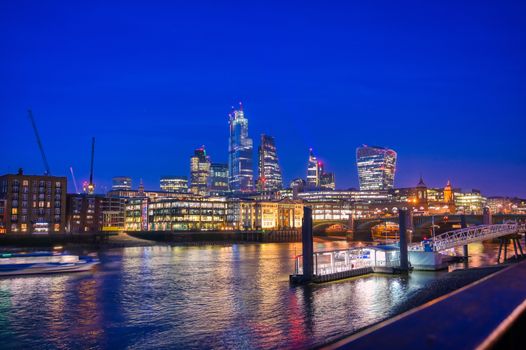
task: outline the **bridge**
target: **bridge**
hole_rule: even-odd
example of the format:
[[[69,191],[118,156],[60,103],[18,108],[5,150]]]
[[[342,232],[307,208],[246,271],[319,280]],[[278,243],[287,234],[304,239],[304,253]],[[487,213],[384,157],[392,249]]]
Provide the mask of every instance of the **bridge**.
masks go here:
[[[409,245],[408,248],[409,251],[431,251],[438,252],[457,247],[466,245],[470,243],[498,238],[504,236],[516,234],[524,232],[524,225],[520,225],[517,223],[503,223],[505,224],[484,225],[474,226],[447,232],[436,236],[432,239]]]
[[[453,230],[460,227],[463,216],[467,226],[479,225],[484,224],[484,215],[478,215],[444,214],[442,215],[413,216],[408,226],[412,231],[412,238],[419,239],[430,236],[432,226],[435,225],[437,233],[441,233]],[[363,240],[368,240],[371,236],[371,229],[376,226],[388,223],[398,224],[399,220],[398,216],[381,217],[358,219],[353,220],[352,225],[352,230],[354,237]],[[509,221],[526,222],[526,215],[516,214],[496,214],[491,216],[491,222],[495,224],[505,223]],[[314,228],[326,226],[329,222],[319,223],[315,221]],[[341,220],[340,223],[344,225],[349,225],[349,220]],[[330,224],[336,225],[337,221],[331,221]]]

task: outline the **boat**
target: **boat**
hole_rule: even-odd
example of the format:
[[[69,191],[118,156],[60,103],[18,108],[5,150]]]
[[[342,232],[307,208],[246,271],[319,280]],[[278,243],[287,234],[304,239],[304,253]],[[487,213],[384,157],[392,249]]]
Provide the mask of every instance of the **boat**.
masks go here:
[[[397,223],[390,222],[386,222],[375,226],[371,230],[371,234],[374,242],[377,242],[386,244],[390,244],[398,242],[399,228]]]
[[[61,273],[89,271],[99,263],[98,259],[88,256],[84,257],[80,257],[76,255],[47,252],[39,252],[35,253],[0,253],[0,277],[5,276],[31,275],[36,274],[46,274]]]

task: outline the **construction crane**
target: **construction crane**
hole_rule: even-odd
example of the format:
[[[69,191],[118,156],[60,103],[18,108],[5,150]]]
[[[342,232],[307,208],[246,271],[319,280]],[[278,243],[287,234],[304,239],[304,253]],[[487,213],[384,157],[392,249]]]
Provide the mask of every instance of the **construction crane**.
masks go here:
[[[28,108],[28,115],[32,125],[34,131],[38,146],[40,150],[42,159],[45,167],[45,175],[51,175],[50,167],[49,166],[40,137],[38,131],[33,115],[32,110]]]
[[[93,194],[95,189],[95,185],[93,183],[93,169],[94,159],[95,143],[95,139],[96,138],[92,137],[91,157],[90,176],[90,178],[89,183],[87,189],[88,194]]]
[[[76,180],[72,166],[70,166],[70,170],[73,182],[75,188],[75,192],[78,194],[80,193],[78,188]]]

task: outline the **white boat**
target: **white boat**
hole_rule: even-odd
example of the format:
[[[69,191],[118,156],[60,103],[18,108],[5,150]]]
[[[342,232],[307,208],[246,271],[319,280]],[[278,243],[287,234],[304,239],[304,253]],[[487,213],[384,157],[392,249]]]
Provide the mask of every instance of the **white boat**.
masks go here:
[[[80,257],[75,255],[51,253],[46,252],[40,253],[29,253],[25,254],[11,253],[4,253],[0,254],[0,276],[15,276],[20,275],[43,274],[89,271],[99,263],[98,259],[90,257]]]

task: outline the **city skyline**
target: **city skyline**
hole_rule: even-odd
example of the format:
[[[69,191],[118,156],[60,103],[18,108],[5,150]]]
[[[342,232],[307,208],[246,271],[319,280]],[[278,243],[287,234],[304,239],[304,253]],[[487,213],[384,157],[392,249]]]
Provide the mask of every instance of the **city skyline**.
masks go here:
[[[227,163],[228,131],[226,123],[228,107],[240,100],[245,102],[252,140],[265,132],[277,140],[285,185],[295,178],[304,177],[305,149],[314,148],[335,175],[338,188],[359,187],[353,149],[362,144],[377,144],[397,150],[399,157],[396,187],[414,186],[421,173],[430,185],[443,185],[449,178],[456,187],[479,189],[488,195],[526,196],[526,141],[523,134],[526,110],[522,100],[526,53],[526,30],[522,21],[523,4],[484,6],[457,4],[447,14],[439,5],[423,4],[410,10],[386,2],[380,11],[367,4],[349,11],[345,3],[330,9],[308,5],[296,10],[288,3],[278,10],[272,2],[265,9],[249,5],[215,8],[178,7],[160,4],[146,9],[131,5],[125,9],[110,4],[101,12],[63,4],[22,6],[2,4],[0,27],[11,35],[2,43],[2,51],[11,53],[0,58],[5,83],[1,88],[2,103],[0,109],[6,130],[1,151],[1,173],[16,173],[21,166],[28,173],[43,174],[41,160],[25,110],[32,106],[53,174],[68,176],[72,165],[80,184],[89,177],[90,137],[97,137],[94,177],[98,192],[110,189],[112,176],[131,175],[136,185],[142,177],[147,188],[158,188],[159,177],[165,174],[187,175],[187,157],[196,146],[205,144],[214,162]],[[101,25],[88,33],[82,29],[95,21]],[[239,21],[224,21],[234,14]],[[71,21],[70,11],[76,11],[75,21]],[[191,26],[197,19],[202,26]],[[97,43],[87,51],[85,45]]]

